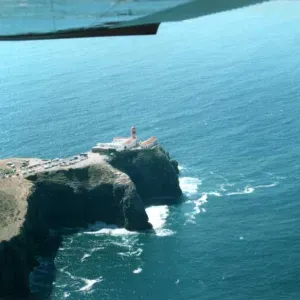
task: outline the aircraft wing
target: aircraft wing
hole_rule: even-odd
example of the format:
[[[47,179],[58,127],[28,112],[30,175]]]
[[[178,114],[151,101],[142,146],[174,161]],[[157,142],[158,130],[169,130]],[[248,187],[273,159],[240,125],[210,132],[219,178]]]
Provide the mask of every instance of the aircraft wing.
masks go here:
[[[49,39],[90,37],[110,36],[156,34],[160,23],[180,21],[234,9],[269,1],[272,0],[0,0],[0,41],[9,40],[26,40]]]

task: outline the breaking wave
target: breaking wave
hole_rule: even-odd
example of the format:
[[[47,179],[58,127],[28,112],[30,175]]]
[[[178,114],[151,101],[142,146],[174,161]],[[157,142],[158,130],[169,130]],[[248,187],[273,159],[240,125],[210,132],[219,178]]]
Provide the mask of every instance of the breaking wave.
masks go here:
[[[208,197],[212,196],[215,197],[232,196],[236,195],[251,194],[258,189],[271,188],[277,186],[279,182],[274,182],[270,184],[252,185],[247,185],[242,188],[237,188],[237,183],[231,183],[224,177],[218,176],[222,178],[227,182],[216,186],[214,190],[208,192],[200,191],[199,188],[202,184],[202,180],[198,178],[190,177],[181,177],[179,180],[181,189],[188,199],[185,203],[189,210],[189,212],[184,213],[187,218],[186,223],[195,223],[196,216],[202,212],[206,212],[206,208],[202,207],[208,200]],[[193,205],[191,209],[190,207],[191,203]]]
[[[148,207],[146,210],[150,222],[153,226],[153,228],[157,236],[167,236],[175,234],[172,230],[165,228],[166,221],[169,214],[169,210],[168,206],[164,205],[160,205],[162,206],[156,206]]]
[[[180,171],[181,171],[185,169],[182,165],[178,165],[179,172]]]
[[[190,195],[195,194],[198,192],[198,188],[202,183],[202,181],[200,179],[191,177],[183,177],[179,179],[179,181],[182,192],[186,194],[186,195]]]
[[[174,233],[171,230],[164,228],[167,218],[169,214],[169,209],[167,205],[163,205],[159,206],[153,206],[146,208],[147,216],[148,214],[149,221],[153,226],[153,228],[157,236],[162,236],[171,235]],[[84,231],[83,234],[90,235],[103,235],[118,236],[135,235],[140,234],[137,232],[129,231],[124,228],[119,228],[114,225],[108,225],[102,222],[98,222],[94,225],[90,226],[88,231]]]
[[[109,225],[105,223],[101,222],[97,222],[95,225],[91,225],[89,228],[89,231],[82,232],[84,233],[82,234],[93,235],[103,235],[120,236],[138,234],[135,232],[126,230],[125,228],[120,228],[115,225]]]

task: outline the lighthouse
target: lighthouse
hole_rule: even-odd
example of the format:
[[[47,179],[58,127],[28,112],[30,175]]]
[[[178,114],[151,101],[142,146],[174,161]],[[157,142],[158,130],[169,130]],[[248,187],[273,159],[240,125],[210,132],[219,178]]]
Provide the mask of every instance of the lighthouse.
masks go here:
[[[131,128],[131,138],[136,139],[136,129],[133,125]]]

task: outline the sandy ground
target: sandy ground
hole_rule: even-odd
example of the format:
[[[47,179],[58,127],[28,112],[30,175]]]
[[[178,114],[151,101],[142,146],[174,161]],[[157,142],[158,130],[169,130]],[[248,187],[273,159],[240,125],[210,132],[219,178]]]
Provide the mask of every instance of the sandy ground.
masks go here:
[[[27,210],[27,197],[31,187],[31,183],[23,178],[12,177],[0,180],[0,241],[7,240],[16,235],[18,235],[24,221]]]

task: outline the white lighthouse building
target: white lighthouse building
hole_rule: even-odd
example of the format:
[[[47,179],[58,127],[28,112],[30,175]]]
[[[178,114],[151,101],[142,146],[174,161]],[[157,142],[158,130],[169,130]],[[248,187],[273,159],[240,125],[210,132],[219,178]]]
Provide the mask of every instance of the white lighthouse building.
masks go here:
[[[144,141],[138,141],[136,128],[132,125],[130,132],[130,137],[115,137],[111,143],[99,143],[94,147],[92,148],[92,152],[106,152],[112,150],[120,151],[124,150],[139,149],[153,148],[152,147],[158,144],[157,143],[156,137],[151,136],[148,140]]]
[[[136,129],[133,125],[131,128],[131,138],[136,139],[137,139],[136,134]]]

